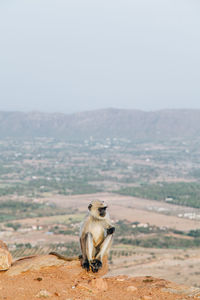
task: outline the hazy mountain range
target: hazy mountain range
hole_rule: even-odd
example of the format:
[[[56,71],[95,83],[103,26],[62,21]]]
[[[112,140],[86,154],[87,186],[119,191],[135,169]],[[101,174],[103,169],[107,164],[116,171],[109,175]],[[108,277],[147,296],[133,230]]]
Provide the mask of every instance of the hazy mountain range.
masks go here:
[[[85,139],[91,136],[95,138],[103,138],[110,137],[148,140],[151,139],[161,139],[177,137],[194,137],[200,135],[200,110],[191,110],[187,109],[177,110],[165,110],[150,112],[135,110],[131,110],[113,109],[108,109],[99,110],[70,114],[70,115],[59,113],[51,113],[31,112],[27,113],[21,112],[0,112],[0,137],[42,137],[42,136],[59,138],[74,139]]]

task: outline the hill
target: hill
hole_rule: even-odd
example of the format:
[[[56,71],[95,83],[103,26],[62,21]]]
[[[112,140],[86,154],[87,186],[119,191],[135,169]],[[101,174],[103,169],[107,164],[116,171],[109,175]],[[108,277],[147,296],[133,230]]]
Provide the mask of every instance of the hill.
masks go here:
[[[193,137],[199,136],[200,130],[200,110],[164,110],[151,112],[147,112],[135,110],[108,109],[77,113],[69,115],[60,113],[54,113],[50,114],[46,113],[36,112],[25,113],[21,112],[0,112],[0,137],[44,137],[62,138],[75,140],[87,138],[91,136],[98,139],[108,138],[125,138],[137,140],[153,140],[157,139]]]
[[[95,274],[84,270],[80,267],[80,263],[76,261],[70,262],[64,262],[51,255],[42,255],[14,262],[11,268],[7,271],[0,273],[0,299],[24,300],[41,299],[45,298],[47,299],[76,300],[80,299],[85,300],[114,300],[112,299],[120,300],[124,299],[131,300],[154,300],[199,299],[200,293],[200,289],[181,286],[162,279],[157,279],[150,276],[142,277],[129,277],[125,276],[107,277],[102,277],[107,271],[106,263],[104,261],[104,267],[99,273]]]

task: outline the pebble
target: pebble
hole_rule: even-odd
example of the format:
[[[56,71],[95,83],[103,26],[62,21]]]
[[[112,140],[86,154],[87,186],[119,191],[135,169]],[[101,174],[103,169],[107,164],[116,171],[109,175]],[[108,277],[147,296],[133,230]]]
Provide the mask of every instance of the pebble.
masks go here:
[[[137,290],[137,287],[133,286],[128,286],[127,289],[127,291],[129,291],[133,292]]]
[[[10,268],[12,261],[12,257],[8,250],[0,248],[0,271],[7,270]]]
[[[108,288],[107,282],[102,278],[95,278],[97,279],[93,279],[91,282],[92,287],[93,287],[99,290],[106,291]]]
[[[44,280],[40,277],[36,278],[34,280],[40,281]]]
[[[42,290],[35,296],[38,298],[46,298],[51,297],[51,293],[50,293],[46,290]]]
[[[95,292],[89,285],[82,283],[81,283],[77,285],[77,288],[86,290],[90,292]]]

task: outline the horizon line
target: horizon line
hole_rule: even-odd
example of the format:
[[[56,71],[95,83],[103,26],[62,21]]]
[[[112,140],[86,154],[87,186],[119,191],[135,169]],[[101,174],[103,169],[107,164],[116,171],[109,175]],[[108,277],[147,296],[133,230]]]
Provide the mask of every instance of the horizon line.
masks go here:
[[[85,113],[110,110],[123,111],[135,111],[149,113],[155,112],[170,111],[187,111],[185,110],[191,111],[195,111],[200,110],[200,108],[169,108],[155,109],[149,110],[133,108],[127,108],[109,107],[105,108],[89,109],[71,112],[67,112],[55,111],[54,112],[50,111],[36,110],[38,109],[28,110],[8,110],[0,109],[0,113],[18,113],[29,114],[34,113],[49,114],[53,114],[72,115],[81,113]]]

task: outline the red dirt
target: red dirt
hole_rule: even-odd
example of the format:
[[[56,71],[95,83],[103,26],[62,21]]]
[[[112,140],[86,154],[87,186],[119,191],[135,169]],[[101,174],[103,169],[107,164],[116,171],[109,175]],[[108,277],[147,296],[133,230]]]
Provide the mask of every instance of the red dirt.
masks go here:
[[[8,271],[0,273],[0,299],[13,300],[35,300],[39,298],[70,300],[114,300],[130,300],[163,300],[186,299],[199,299],[200,293],[199,289],[190,288],[179,286],[168,281],[151,277],[133,277],[121,276],[106,278],[101,277],[107,273],[107,262],[103,262],[104,266],[102,270],[96,274],[83,270],[78,261],[66,262],[51,255],[39,256],[15,262]]]

